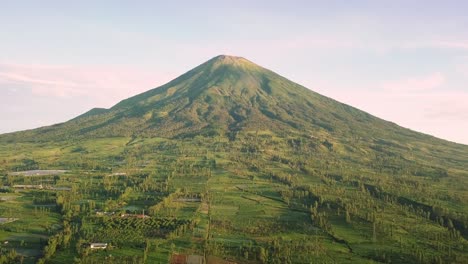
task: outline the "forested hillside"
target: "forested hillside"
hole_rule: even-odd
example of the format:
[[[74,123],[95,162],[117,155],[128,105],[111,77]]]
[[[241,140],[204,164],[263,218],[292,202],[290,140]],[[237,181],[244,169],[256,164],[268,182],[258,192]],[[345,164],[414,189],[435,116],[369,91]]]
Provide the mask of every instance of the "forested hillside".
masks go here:
[[[81,263],[186,263],[176,261],[200,258],[209,263],[370,263],[468,263],[468,147],[409,130],[318,94],[243,58],[222,55],[214,58],[162,86],[122,101],[109,109],[94,109],[68,122],[32,130],[0,135],[0,241],[9,241],[1,246],[0,262]],[[91,243],[107,243],[107,249],[90,249]]]

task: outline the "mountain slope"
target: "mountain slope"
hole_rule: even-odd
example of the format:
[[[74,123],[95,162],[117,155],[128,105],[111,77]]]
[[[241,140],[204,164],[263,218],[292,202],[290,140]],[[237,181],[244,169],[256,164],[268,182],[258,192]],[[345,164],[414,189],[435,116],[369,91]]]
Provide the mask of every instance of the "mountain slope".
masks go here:
[[[94,109],[66,123],[22,133],[27,138],[34,136],[34,140],[51,139],[47,136],[82,137],[125,136],[134,135],[174,137],[198,134],[224,135],[243,130],[259,130],[268,129],[278,133],[317,133],[339,135],[350,133],[361,136],[391,137],[395,134],[428,140],[429,137],[411,131],[374,117],[364,112],[313,92],[243,58],[221,55],[212,59],[164,85],[122,101],[108,110],[102,109]]]
[[[18,236],[25,237],[27,243],[11,243],[11,249],[38,251],[38,247],[44,247],[44,253],[31,259],[31,264],[41,257],[54,263],[68,263],[73,259],[86,263],[106,263],[112,255],[119,256],[114,263],[164,263],[183,254],[222,258],[241,263],[468,263],[468,146],[453,143],[407,129],[311,91],[243,58],[222,55],[214,58],[162,86],[124,100],[109,109],[93,109],[65,123],[32,130],[0,135],[0,192],[21,193],[21,199],[10,201],[1,194],[0,213],[18,221],[0,226],[0,237],[14,241]],[[113,246],[104,254],[86,249],[84,244],[104,241]],[[10,173],[18,170],[68,170],[61,175],[35,175],[36,172]],[[51,236],[47,247],[24,234]]]
[[[448,156],[458,157],[454,159],[468,160],[468,147],[452,143],[406,129],[387,121],[382,120],[360,110],[320,95],[252,62],[240,57],[220,55],[204,63],[162,86],[124,100],[109,109],[94,109],[68,122],[38,129],[10,134],[0,136],[0,141],[40,141],[122,136],[179,138],[199,136],[225,136],[233,140],[239,132],[257,131],[269,131],[282,137],[293,135],[309,137],[331,142],[338,146],[346,147],[352,151],[353,146],[359,145],[370,151],[382,150],[390,146],[403,150],[418,148],[433,148],[432,154],[439,159],[444,159]]]

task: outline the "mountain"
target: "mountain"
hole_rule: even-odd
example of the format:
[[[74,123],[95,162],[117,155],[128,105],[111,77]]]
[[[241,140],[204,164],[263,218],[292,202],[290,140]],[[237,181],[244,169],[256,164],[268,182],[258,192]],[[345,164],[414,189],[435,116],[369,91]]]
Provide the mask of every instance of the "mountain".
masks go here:
[[[148,136],[179,137],[190,137],[196,135],[234,135],[240,131],[268,130],[281,134],[297,133],[301,134],[339,136],[351,134],[357,137],[396,139],[401,136],[413,140],[437,140],[431,137],[402,128],[392,123],[387,122],[357,109],[320,95],[277,74],[240,57],[221,55],[206,62],[162,86],[124,100],[109,109],[96,108],[68,122],[21,133],[26,139],[45,140],[55,137],[65,137]],[[438,143],[447,144],[447,142],[437,141]]]
[[[95,108],[82,115],[64,123],[42,128],[0,136],[1,141],[42,141],[125,136],[138,137],[191,138],[195,136],[224,136],[234,140],[239,132],[268,131],[282,137],[295,135],[301,137],[320,139],[348,152],[359,152],[364,148],[368,151],[386,153],[388,146],[403,151],[418,149],[429,149],[432,155],[444,159],[450,154],[456,160],[468,160],[468,147],[438,139],[434,137],[403,128],[393,123],[382,120],[367,113],[314,92],[250,61],[241,57],[220,55],[204,63],[162,86],[124,100],[109,109]],[[429,153],[415,152],[423,157]]]
[[[71,255],[78,256],[86,263],[103,262],[102,254],[85,254],[79,241],[113,243],[124,257],[138,249],[160,244],[160,250],[153,251],[153,263],[164,262],[182,252],[224,258],[243,263],[306,263],[310,261],[328,263],[464,263],[468,258],[468,146],[450,142],[404,128],[314,92],[244,58],[220,55],[202,64],[164,85],[121,101],[109,109],[95,108],[67,122],[37,129],[0,135],[0,160],[3,185],[10,187],[52,182],[71,189],[65,194],[50,189],[39,191],[24,191],[23,208],[34,208],[28,202],[40,204],[38,200],[57,204],[57,215],[47,216],[64,221],[55,224],[62,226],[73,224],[72,247],[62,246],[55,255],[44,253],[43,257],[57,263]],[[50,177],[12,177],[9,172],[31,169],[69,170],[66,174]],[[139,224],[113,216],[115,212],[133,210],[148,212],[152,219]],[[12,234],[33,232],[44,227],[29,226],[30,230],[8,228]],[[90,208],[100,209],[100,218],[89,212]],[[157,233],[154,226],[162,227]]]

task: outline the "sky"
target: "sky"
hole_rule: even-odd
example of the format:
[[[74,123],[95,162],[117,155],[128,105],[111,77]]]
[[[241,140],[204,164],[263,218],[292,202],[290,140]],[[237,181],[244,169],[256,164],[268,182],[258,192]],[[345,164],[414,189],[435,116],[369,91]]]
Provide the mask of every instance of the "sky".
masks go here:
[[[0,133],[29,129],[66,121],[94,107],[110,107],[123,99],[159,86],[217,55],[224,54],[244,57],[310,89],[405,127],[455,142],[468,144],[468,15],[468,1],[395,0],[381,1],[261,1],[188,1],[86,1],[43,1],[0,0]]]

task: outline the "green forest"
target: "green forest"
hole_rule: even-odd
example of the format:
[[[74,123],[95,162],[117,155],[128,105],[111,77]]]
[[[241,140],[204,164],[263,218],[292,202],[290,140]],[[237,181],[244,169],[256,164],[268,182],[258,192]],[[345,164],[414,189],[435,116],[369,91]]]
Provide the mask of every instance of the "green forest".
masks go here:
[[[315,93],[242,58],[219,56],[203,64],[165,85],[128,99],[109,109],[95,109],[68,122],[38,129],[0,135],[0,263],[355,263],[468,263],[468,146],[456,144],[406,129]]]

